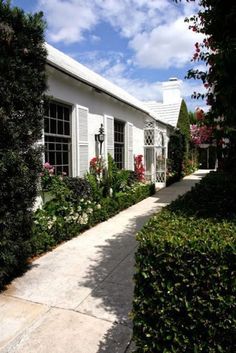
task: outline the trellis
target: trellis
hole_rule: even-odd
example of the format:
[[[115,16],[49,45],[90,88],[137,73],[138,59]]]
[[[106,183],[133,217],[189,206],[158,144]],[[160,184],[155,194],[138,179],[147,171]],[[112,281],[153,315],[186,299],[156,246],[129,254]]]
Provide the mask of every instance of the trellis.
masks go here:
[[[165,130],[160,127],[155,121],[146,121],[144,129],[144,143],[145,161],[146,179],[152,181],[156,183],[165,183],[166,181],[166,134]]]

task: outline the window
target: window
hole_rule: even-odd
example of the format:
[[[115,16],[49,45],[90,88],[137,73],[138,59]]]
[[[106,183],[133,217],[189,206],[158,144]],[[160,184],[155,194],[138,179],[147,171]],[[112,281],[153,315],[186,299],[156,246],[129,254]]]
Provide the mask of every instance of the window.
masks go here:
[[[124,123],[120,121],[116,120],[114,120],[114,159],[118,168],[121,169],[125,168],[124,167],[124,160],[125,144],[124,127]]]
[[[71,175],[71,124],[70,120],[71,112],[71,108],[68,106],[53,102],[48,104],[45,110],[44,124],[45,144],[45,161],[48,162],[55,167],[55,174],[60,174],[64,171],[67,175]]]

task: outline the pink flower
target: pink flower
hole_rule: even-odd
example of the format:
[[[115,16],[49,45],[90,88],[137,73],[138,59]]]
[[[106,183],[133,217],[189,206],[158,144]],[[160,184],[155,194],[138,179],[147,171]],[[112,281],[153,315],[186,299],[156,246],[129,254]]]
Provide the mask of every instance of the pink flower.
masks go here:
[[[44,163],[43,168],[44,166],[44,168],[49,170],[53,168],[50,164],[51,163],[48,162]]]

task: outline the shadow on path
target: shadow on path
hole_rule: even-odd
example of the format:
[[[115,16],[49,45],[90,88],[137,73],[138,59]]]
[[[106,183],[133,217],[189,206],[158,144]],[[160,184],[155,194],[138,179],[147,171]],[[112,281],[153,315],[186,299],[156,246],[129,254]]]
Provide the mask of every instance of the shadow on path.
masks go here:
[[[133,217],[125,228],[123,232],[116,233],[112,238],[106,240],[105,245],[99,245],[98,250],[100,257],[99,261],[91,265],[88,273],[82,285],[92,289],[91,293],[76,309],[77,311],[112,322],[112,326],[100,342],[97,353],[105,352],[110,353],[122,353],[126,352],[132,336],[132,324],[129,316],[132,306],[133,294],[134,254],[136,246],[135,234],[140,230],[153,213],[153,211],[149,211],[142,216]]]
[[[99,343],[99,348],[96,353],[125,353],[132,352],[132,348],[129,348],[130,341],[132,336],[132,323],[129,314],[132,308],[133,292],[134,285],[133,281],[134,267],[134,254],[137,244],[135,240],[135,234],[139,231],[152,215],[158,211],[161,207],[165,206],[180,195],[191,189],[197,181],[201,179],[205,173],[196,173],[193,177],[185,179],[157,192],[152,198],[156,199],[155,204],[155,209],[150,210],[141,216],[133,217],[123,231],[115,233],[110,239],[106,240],[105,245],[99,245],[100,260],[89,267],[89,273],[84,280],[83,285],[92,289],[91,294],[80,304],[76,310],[80,312],[100,318],[112,322],[112,326]],[[111,263],[113,267],[111,271]]]

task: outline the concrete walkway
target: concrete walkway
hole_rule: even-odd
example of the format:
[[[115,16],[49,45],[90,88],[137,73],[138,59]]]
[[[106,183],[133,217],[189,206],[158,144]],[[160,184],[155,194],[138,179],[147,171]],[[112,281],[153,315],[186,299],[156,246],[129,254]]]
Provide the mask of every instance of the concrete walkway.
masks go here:
[[[132,306],[134,261],[134,254],[136,246],[135,235],[151,215],[188,190],[208,172],[201,170],[179,182],[158,192],[154,195],[131,207],[105,222],[100,224],[43,256],[33,262],[31,268],[21,277],[15,279],[5,292],[0,295],[0,353],[103,353],[126,353],[131,351],[130,342],[132,332],[129,314]]]

